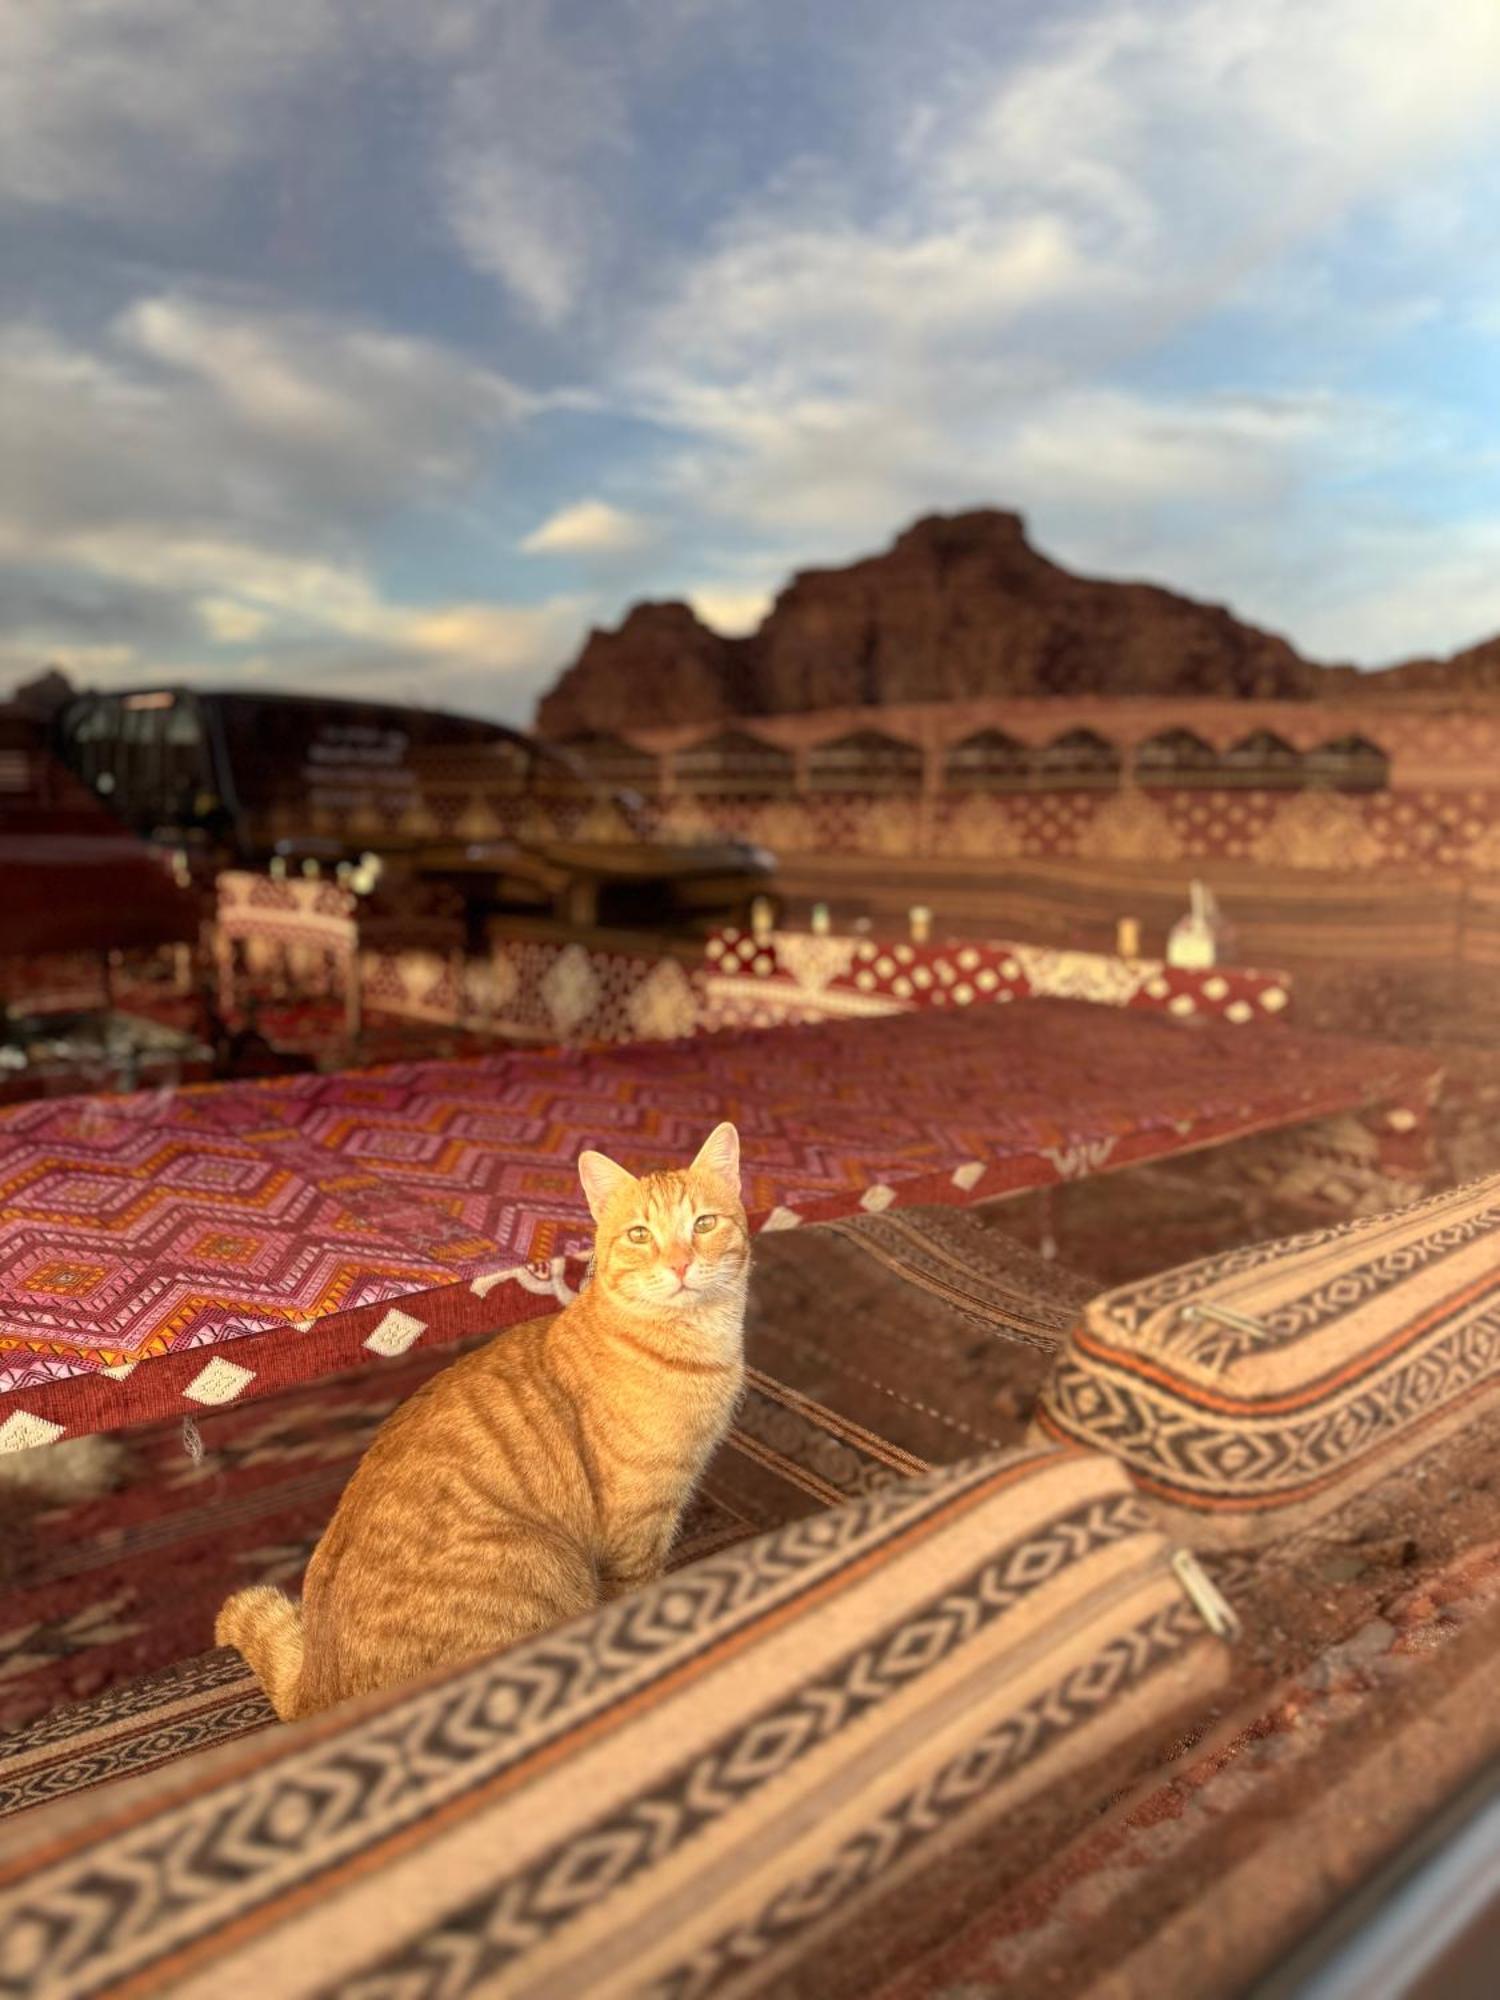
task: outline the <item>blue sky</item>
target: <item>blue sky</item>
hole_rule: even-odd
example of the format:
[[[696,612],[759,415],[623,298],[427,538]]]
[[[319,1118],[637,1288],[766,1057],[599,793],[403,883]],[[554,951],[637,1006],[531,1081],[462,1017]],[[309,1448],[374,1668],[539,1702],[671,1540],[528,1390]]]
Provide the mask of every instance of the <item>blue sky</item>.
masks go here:
[[[427,0],[35,0],[0,21],[0,686],[54,659],[101,686],[174,674],[209,682],[358,690],[523,719],[591,623],[613,624],[637,596],[685,596],[723,630],[747,630],[792,569],[869,553],[921,512],[986,502],[1021,509],[1045,552],[1086,573],[1151,578],[1231,606],[1318,657],[1370,664],[1456,649],[1500,630],[1500,5],[1482,0],[1076,0],[1044,7],[1007,0]]]

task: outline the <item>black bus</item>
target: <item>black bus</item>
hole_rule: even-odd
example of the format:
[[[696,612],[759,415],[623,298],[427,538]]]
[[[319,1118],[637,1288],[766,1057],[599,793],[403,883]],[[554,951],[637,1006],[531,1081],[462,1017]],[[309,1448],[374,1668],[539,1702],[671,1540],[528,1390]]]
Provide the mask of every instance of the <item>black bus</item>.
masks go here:
[[[336,829],[349,828],[354,852],[410,845],[409,827],[435,750],[499,750],[506,790],[566,791],[586,784],[576,763],[500,724],[375,701],[162,687],[115,693],[89,693],[73,699],[58,716],[58,750],[63,760],[138,834],[180,845],[226,846],[243,863],[346,846]],[[634,802],[616,799],[628,818]]]

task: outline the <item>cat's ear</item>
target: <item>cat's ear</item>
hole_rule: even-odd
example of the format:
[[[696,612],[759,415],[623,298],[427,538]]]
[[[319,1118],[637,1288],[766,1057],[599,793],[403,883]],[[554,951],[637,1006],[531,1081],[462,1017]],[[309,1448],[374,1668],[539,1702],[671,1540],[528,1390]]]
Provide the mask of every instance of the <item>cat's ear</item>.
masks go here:
[[[728,1185],[738,1197],[740,1190],[740,1144],[736,1126],[726,1121],[717,1126],[704,1143],[693,1163],[694,1170],[707,1172]]]
[[[635,1184],[635,1176],[600,1152],[588,1150],[580,1154],[578,1162],[579,1176],[590,1210],[597,1223],[610,1199],[622,1186]]]

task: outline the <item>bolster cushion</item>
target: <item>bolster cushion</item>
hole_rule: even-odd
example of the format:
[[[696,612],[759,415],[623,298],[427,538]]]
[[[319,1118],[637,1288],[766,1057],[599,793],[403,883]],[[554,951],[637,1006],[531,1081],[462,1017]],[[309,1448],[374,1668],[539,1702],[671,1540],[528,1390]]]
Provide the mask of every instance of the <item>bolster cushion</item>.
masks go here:
[[[771,1992],[806,1947],[966,1834],[1132,1743],[1157,1749],[1167,1729],[1209,1705],[1229,1657],[1172,1570],[1171,1550],[1118,1465],[1097,1454],[1050,1448],[973,1459],[776,1530],[491,1660],[16,1818],[0,1955],[27,1964],[33,1991],[130,1990],[382,1996],[475,1987],[512,1995]]]
[[[1336,1510],[1360,1506],[1378,1514],[1381,1487],[1393,1474],[1500,1405],[1500,1175],[1381,1216],[1212,1257],[1100,1296],[1085,1311],[1041,1396],[1034,1432],[1042,1438],[1086,1443],[1117,1455],[1143,1490],[1170,1507],[1177,1532],[1202,1548],[1273,1544]]]

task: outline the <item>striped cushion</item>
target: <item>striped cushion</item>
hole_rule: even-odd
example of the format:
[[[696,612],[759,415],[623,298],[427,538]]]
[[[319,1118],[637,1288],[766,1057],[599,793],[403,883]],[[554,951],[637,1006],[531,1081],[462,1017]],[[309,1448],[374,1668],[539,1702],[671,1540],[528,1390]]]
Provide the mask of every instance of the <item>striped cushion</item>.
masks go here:
[[[1500,1403],[1500,1179],[1497,1175],[1390,1214],[1213,1257],[1103,1295],[1088,1307],[1040,1400],[1036,1430],[1042,1437],[1085,1442],[1117,1454],[1145,1491],[1181,1511],[1176,1525],[1196,1547],[1273,1544],[1336,1509],[1379,1513],[1380,1485],[1394,1472]]]
[[[1176,1580],[1164,1541],[1118,1466],[1099,1454],[1051,1449],[989,1456],[888,1488],[698,1563],[586,1619],[466,1670],[174,1764],[169,1770],[16,1816],[0,1868],[0,1964],[25,1965],[30,1990],[60,1996],[99,1989],[376,1996],[473,1990],[594,1995],[773,1991],[786,1968],[906,1875],[1073,1773],[1156,1749],[1223,1681],[1228,1657]]]
[[[83,1790],[151,1770],[194,1752],[274,1724],[274,1713],[245,1661],[227,1649],[218,1649],[153,1674],[122,1683],[89,1700],[63,1706],[45,1718],[0,1736],[0,1819]]]

